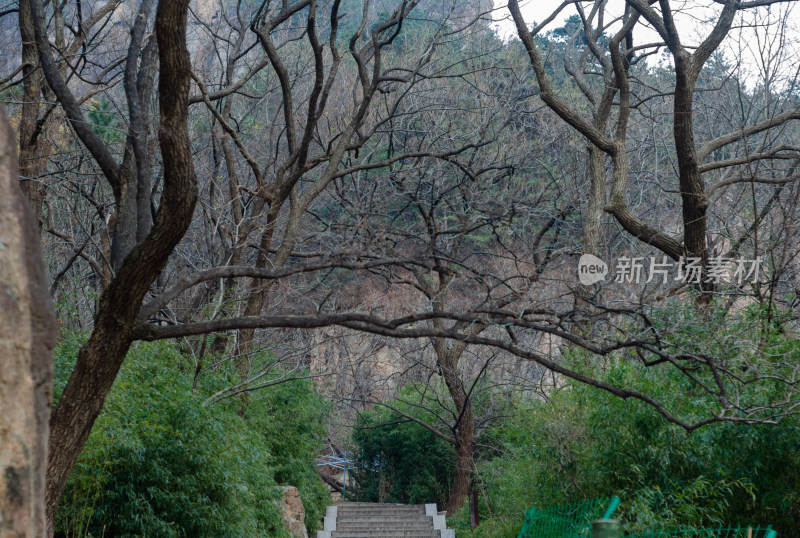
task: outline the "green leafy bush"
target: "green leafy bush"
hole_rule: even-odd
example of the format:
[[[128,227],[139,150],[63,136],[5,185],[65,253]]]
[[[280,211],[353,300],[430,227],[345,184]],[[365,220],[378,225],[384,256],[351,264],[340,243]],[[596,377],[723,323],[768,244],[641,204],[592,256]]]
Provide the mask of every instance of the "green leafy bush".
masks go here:
[[[330,404],[316,392],[311,380],[296,380],[270,387],[253,394],[247,409],[247,422],[264,437],[269,454],[265,462],[270,466],[275,481],[281,485],[293,485],[299,489],[306,513],[306,526],[311,536],[315,533],[331,499],[327,487],[319,477],[315,465],[323,441],[326,436],[327,415]]]
[[[434,502],[443,507],[449,493],[449,487],[452,480],[455,452],[451,445],[424,427],[387,408],[378,407],[374,410],[363,414],[353,435],[362,469],[356,470],[357,484],[354,494],[356,500],[372,502],[385,502],[419,504]],[[416,408],[412,413],[429,424],[434,424],[433,415]],[[416,391],[410,386],[402,391],[405,401],[413,400]],[[405,412],[412,412],[408,404],[396,401],[388,404]]]
[[[479,482],[482,493],[481,518],[488,521],[470,533],[466,509],[450,520],[461,536],[516,536],[529,506],[547,507],[594,497],[619,495],[623,502],[617,514],[624,522],[626,531],[753,522],[773,525],[782,537],[800,537],[795,524],[800,516],[800,456],[795,448],[800,444],[800,421],[793,417],[778,425],[713,424],[691,434],[665,421],[655,411],[639,402],[625,401],[589,387],[570,384],[552,394],[548,402],[520,399],[516,414],[494,432],[501,441],[502,456],[478,465]]]
[[[594,497],[618,495],[623,501],[616,515],[622,519],[626,531],[668,528],[717,526],[721,524],[772,524],[782,538],[800,538],[800,450],[800,418],[789,416],[779,424],[750,425],[737,423],[710,424],[690,433],[666,421],[655,409],[635,399],[625,400],[579,383],[566,382],[561,388],[550,392],[546,401],[520,396],[514,412],[491,432],[499,444],[496,458],[478,464],[482,524],[471,532],[466,508],[449,521],[461,536],[516,536],[529,506],[547,507]],[[800,348],[794,335],[763,323],[763,313],[754,308],[719,319],[716,310],[699,315],[694,308],[676,309],[654,318],[675,345],[705,354],[712,346],[734,364],[757,365],[765,371],[780,363],[797,364]],[[670,411],[689,420],[706,415],[711,403],[706,393],[672,367],[643,368],[639,362],[620,356],[601,363],[575,351],[564,358],[575,367],[618,386],[632,387],[650,394],[660,394]],[[748,386],[737,394],[755,403],[778,396],[780,385]]]
[[[130,352],[68,482],[57,516],[57,534],[69,536],[286,536],[278,506],[281,482],[298,486],[306,508],[309,531],[315,531],[318,518],[328,501],[323,484],[314,477],[313,461],[323,430],[325,405],[308,382],[292,382],[255,393],[249,402],[245,418],[238,415],[240,400],[233,399],[209,406],[202,405],[208,396],[237,378],[235,373],[222,367],[200,377],[196,389],[192,391],[192,376],[177,368],[186,361],[170,344],[138,344]],[[56,352],[56,393],[62,391],[75,356],[76,344],[64,343]],[[288,415],[299,416],[301,420],[288,420]]]

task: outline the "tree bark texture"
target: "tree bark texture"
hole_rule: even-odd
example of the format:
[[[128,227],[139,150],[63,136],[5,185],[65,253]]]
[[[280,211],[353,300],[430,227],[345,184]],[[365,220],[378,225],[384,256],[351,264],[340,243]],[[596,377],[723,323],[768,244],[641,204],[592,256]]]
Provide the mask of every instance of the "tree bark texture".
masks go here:
[[[45,476],[50,408],[52,397],[52,353],[55,342],[55,319],[49,296],[48,278],[45,270],[36,218],[20,188],[15,137],[0,107],[0,537],[39,537],[45,535]]]
[[[43,74],[39,65],[39,56],[36,44],[32,16],[29,1],[23,0],[19,4],[19,24],[22,49],[23,75],[23,101],[19,129],[19,143],[20,147],[19,170],[23,180],[21,184],[22,191],[28,198],[40,227],[43,219],[43,205],[45,193],[45,185],[38,179],[46,173],[47,160],[50,152],[46,147],[43,132],[45,128],[44,122],[40,122],[40,104],[44,81]]]

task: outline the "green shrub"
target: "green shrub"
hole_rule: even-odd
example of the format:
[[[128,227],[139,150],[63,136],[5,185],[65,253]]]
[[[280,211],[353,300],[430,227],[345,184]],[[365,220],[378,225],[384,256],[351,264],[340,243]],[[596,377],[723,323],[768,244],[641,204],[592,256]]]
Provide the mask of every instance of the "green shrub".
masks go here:
[[[549,393],[546,401],[519,397],[514,412],[491,432],[498,445],[497,458],[478,464],[481,527],[470,532],[467,511],[463,510],[449,521],[461,537],[516,536],[529,506],[544,507],[617,494],[623,501],[616,515],[622,519],[626,531],[747,524],[773,525],[782,538],[800,538],[800,450],[800,418],[789,416],[779,424],[750,425],[730,422],[707,425],[691,433],[667,421],[651,407],[635,399],[625,400],[579,383],[565,382],[564,386]],[[798,364],[800,345],[791,333],[763,323],[764,315],[755,308],[721,318],[717,310],[699,314],[693,308],[675,309],[652,317],[674,345],[700,353],[723,355],[731,364],[756,365],[766,372],[783,364]],[[611,383],[658,395],[672,413],[690,420],[706,415],[714,403],[696,384],[669,366],[643,368],[639,362],[623,355],[602,362],[574,350],[564,358],[575,367]],[[755,403],[782,396],[783,387],[770,383],[743,387],[736,395]]]
[[[312,533],[328,500],[324,496],[325,488],[318,479],[314,482],[313,458],[321,437],[325,407],[308,382],[292,382],[252,394],[244,419],[238,413],[240,401],[234,398],[208,406],[202,405],[209,395],[236,380],[236,372],[222,367],[200,377],[196,390],[192,390],[192,375],[180,372],[178,366],[187,363],[170,343],[136,344],[129,354],[67,484],[57,517],[57,534],[69,536],[286,536],[279,510],[280,482],[298,486],[307,510],[307,524]],[[57,395],[61,392],[74,360],[77,344],[64,343],[57,349],[55,365]],[[306,425],[287,419],[297,412]]]
[[[480,517],[487,521],[470,533],[466,509],[449,521],[461,536],[516,536],[529,506],[547,507],[588,498],[615,495],[623,499],[618,513],[628,531],[663,528],[716,526],[722,524],[772,524],[782,537],[800,537],[795,523],[800,517],[800,457],[796,449],[800,442],[800,422],[793,416],[779,425],[750,426],[730,423],[709,425],[691,434],[667,422],[651,408],[637,401],[625,401],[585,385],[569,385],[551,394],[548,402],[519,399],[517,412],[493,433],[501,440],[501,456],[477,466],[482,497]]]
[[[452,477],[455,460],[455,452],[452,446],[429,430],[389,409],[378,406],[375,410],[363,414],[353,435],[362,469],[356,470],[357,484],[353,496],[359,501],[421,504],[434,502],[443,507],[446,502]],[[435,423],[431,414],[415,409],[414,414],[431,425]],[[405,400],[413,399],[415,395],[414,387],[408,386],[403,392]],[[390,402],[392,406],[410,413],[409,406],[401,402]]]
[[[313,383],[309,380],[297,380],[270,387],[253,393],[247,409],[247,422],[262,435],[266,443],[268,456],[265,461],[272,469],[274,480],[281,485],[292,485],[298,488],[306,513],[306,527],[311,537],[320,526],[320,522],[331,500],[328,488],[319,477],[315,464],[327,432],[326,428],[329,403],[315,391]]]

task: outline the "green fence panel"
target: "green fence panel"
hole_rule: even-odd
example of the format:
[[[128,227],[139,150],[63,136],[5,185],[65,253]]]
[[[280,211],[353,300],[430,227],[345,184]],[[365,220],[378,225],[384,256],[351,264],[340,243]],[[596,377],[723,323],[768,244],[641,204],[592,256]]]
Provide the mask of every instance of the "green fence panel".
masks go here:
[[[576,503],[560,505],[546,510],[541,510],[535,507],[530,508],[526,514],[525,521],[519,533],[517,538],[590,538],[592,521],[599,519],[609,519],[620,504],[620,498],[614,497],[588,500]]]
[[[608,497],[561,505],[546,509],[531,508],[527,511],[525,519],[517,538],[591,538],[592,522],[601,519],[611,519],[620,503],[619,497]],[[764,527],[752,526],[742,527],[721,527],[715,528],[648,531],[640,533],[626,533],[623,538],[777,538],[777,532],[769,526]]]
[[[776,538],[777,534],[770,526],[764,527],[738,527],[707,529],[691,529],[664,531],[652,531],[635,534],[625,534],[625,538]]]

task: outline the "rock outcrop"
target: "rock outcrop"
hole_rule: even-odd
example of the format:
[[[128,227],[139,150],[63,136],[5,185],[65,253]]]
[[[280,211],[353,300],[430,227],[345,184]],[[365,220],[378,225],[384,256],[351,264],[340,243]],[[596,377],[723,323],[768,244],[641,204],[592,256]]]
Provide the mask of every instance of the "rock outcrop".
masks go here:
[[[297,538],[309,538],[305,526],[305,510],[299,492],[295,486],[282,486],[283,494],[280,503],[280,507],[284,525],[292,537]]]

